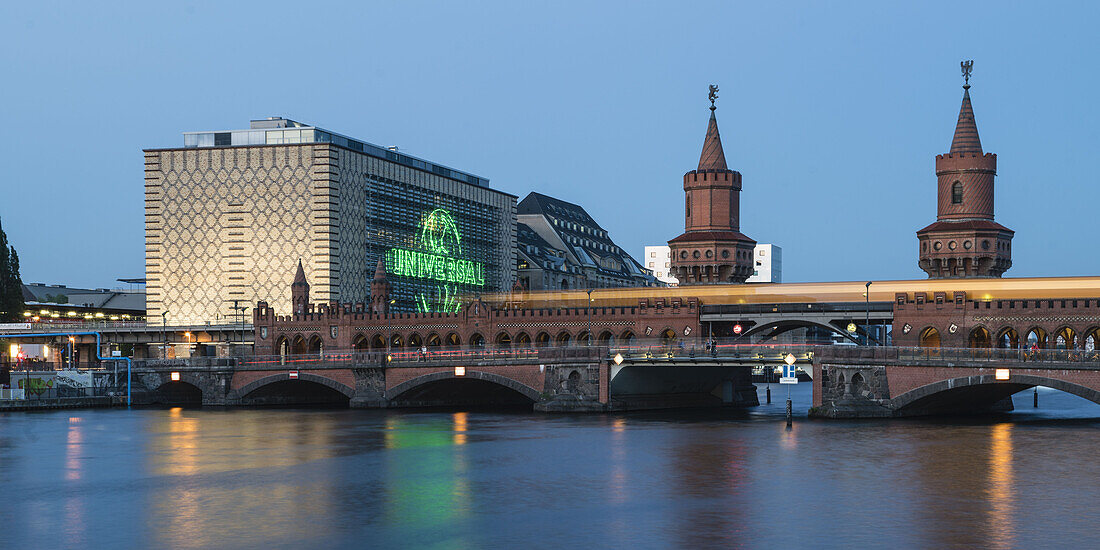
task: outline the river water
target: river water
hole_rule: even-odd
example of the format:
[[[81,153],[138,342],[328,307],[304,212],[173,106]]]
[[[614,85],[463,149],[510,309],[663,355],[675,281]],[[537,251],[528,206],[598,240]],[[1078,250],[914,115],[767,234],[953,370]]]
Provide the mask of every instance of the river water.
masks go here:
[[[94,410],[0,414],[0,548],[147,547],[161,548],[402,547],[428,548],[695,547],[994,547],[1096,547],[1100,496],[1100,406],[1062,393],[1040,390],[1040,409],[1032,409],[1030,391],[1016,395],[1017,411],[1006,415],[952,420],[826,421],[805,419],[811,387],[802,383],[794,389],[795,409],[804,412],[788,430],[783,419],[785,390],[773,385],[773,403],[747,412],[685,411],[583,416],[552,416],[522,412],[267,409],[235,410],[170,409]]]

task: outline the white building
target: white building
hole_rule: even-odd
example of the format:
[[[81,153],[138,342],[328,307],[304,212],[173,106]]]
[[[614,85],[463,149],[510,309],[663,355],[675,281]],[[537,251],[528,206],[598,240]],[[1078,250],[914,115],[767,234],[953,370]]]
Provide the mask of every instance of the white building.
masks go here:
[[[782,283],[782,250],[780,246],[769,244],[757,244],[754,249],[754,268],[753,275],[746,280],[747,283]]]
[[[643,261],[644,266],[661,282],[674,286],[678,284],[678,280],[670,275],[671,261],[671,256],[670,247],[666,245],[658,246],[646,246]]]
[[[745,282],[750,283],[767,282],[776,283],[782,282],[782,250],[780,246],[769,244],[757,244],[754,249],[754,272]],[[659,246],[645,246],[644,265],[658,280],[674,286],[678,284],[678,280],[674,277],[670,276],[671,254],[669,246],[663,245]]]

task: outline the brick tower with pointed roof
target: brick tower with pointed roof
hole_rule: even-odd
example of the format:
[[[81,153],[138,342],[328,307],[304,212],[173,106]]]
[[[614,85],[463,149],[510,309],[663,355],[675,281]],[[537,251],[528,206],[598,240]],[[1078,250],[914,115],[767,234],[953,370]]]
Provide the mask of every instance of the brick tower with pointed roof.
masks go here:
[[[293,314],[301,314],[305,312],[309,302],[309,296],[310,286],[307,281],[305,276],[302,262],[299,260],[294,278],[291,286]]]
[[[996,173],[997,158],[995,154],[983,152],[972,107],[968,81],[972,62],[963,64],[965,82],[962,103],[949,154],[936,155],[936,172],[938,179],[937,221],[917,232],[919,243],[919,266],[932,278],[1000,277],[1011,265],[1011,242],[1014,232],[994,221],[994,180]]]
[[[370,294],[371,312],[377,315],[384,315],[388,314],[390,295],[390,285],[386,279],[384,258],[380,258],[377,263],[373,279],[370,285]]]
[[[685,195],[685,232],[668,242],[671,253],[671,275],[677,278],[681,285],[720,283],[742,283],[753,274],[753,252],[756,242],[739,231],[739,194],[742,187],[742,177],[739,172],[728,169],[719,133],[715,112],[716,87],[712,87],[710,119],[698,167],[684,175],[683,184]]]

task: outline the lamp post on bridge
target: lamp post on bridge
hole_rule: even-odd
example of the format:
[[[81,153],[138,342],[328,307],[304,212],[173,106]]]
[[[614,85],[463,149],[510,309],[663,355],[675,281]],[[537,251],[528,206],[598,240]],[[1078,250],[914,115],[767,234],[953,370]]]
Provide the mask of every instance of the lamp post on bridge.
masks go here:
[[[167,347],[166,324],[166,317],[169,310],[165,309],[162,313],[162,355],[161,359],[167,359]]]
[[[592,305],[592,295],[593,289],[586,289],[588,299],[587,308],[587,326],[588,324],[587,332],[588,338],[587,345],[591,348],[593,342],[592,333],[591,311]]]
[[[792,426],[792,402],[790,394],[790,389],[791,381],[787,381],[786,421],[787,428]],[[783,358],[788,367],[792,367],[796,361],[796,359],[793,353],[789,353]],[[788,374],[794,374],[794,370],[792,368]],[[793,383],[797,383],[797,377],[795,376]]]
[[[865,345],[870,345],[869,332],[869,288],[873,282],[869,281],[865,285]]]

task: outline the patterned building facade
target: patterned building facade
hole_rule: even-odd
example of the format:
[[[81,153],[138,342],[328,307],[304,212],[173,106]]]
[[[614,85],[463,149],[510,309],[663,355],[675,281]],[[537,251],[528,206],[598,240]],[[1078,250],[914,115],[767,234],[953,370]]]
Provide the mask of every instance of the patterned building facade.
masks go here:
[[[324,302],[366,301],[376,264],[396,248],[415,251],[423,264],[438,257],[422,250],[427,220],[448,217],[449,242],[445,250],[478,269],[478,277],[441,276],[449,285],[408,269],[391,278],[395,310],[414,310],[419,303],[431,308],[443,305],[442,291],[493,291],[509,288],[515,277],[514,247],[516,197],[488,188],[488,180],[290,120],[275,118],[254,122],[248,131],[185,133],[185,148],[145,149],[147,315],[153,323],[163,318],[170,324],[213,322],[235,316],[234,304],[245,306],[261,298],[283,311],[291,311],[290,281],[299,260],[312,283],[313,297]]]

